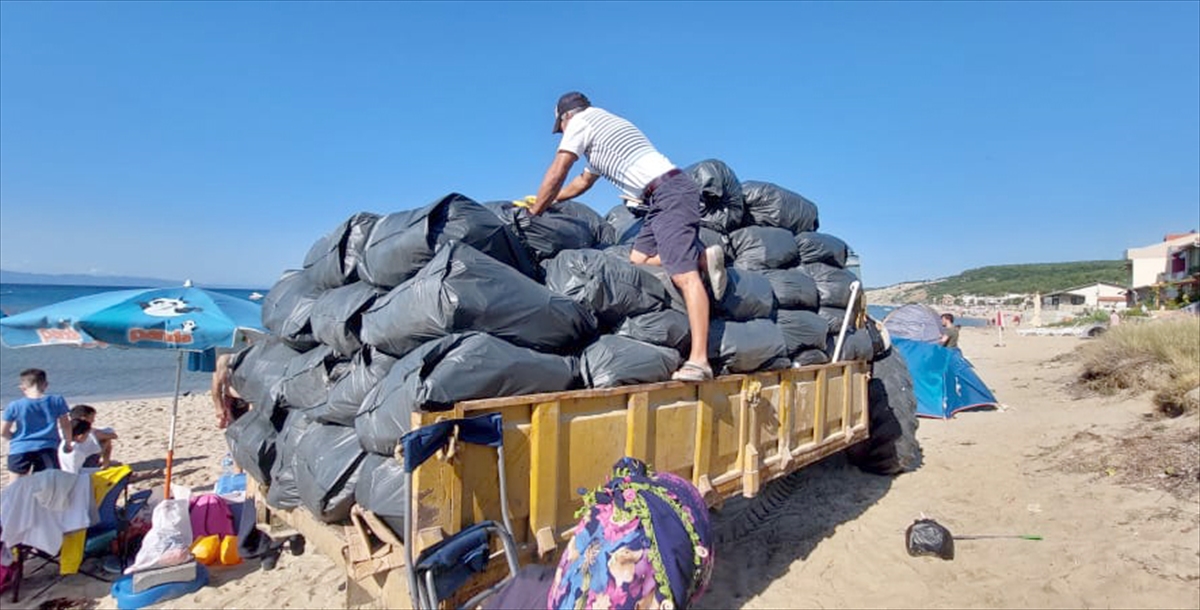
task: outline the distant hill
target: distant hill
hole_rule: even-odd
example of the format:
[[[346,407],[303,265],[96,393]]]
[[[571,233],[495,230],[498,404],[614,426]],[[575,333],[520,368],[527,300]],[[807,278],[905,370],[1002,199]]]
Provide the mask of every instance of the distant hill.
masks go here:
[[[1055,292],[1103,281],[1128,287],[1131,278],[1125,260],[1111,260],[988,266],[967,270],[955,276],[924,282],[911,282],[867,291],[868,302],[898,304],[912,302],[929,302],[940,299],[943,295],[960,296],[964,295],[993,296]]]
[[[136,286],[157,287],[182,285],[184,280],[175,280],[130,276],[82,274],[48,274],[19,272],[0,269],[0,283],[95,286]]]

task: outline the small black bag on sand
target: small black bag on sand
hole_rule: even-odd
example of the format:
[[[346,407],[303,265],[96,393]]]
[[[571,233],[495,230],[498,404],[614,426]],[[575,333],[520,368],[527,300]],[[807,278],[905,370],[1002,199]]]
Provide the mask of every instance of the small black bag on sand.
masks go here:
[[[708,354],[714,368],[719,374],[747,373],[780,369],[789,367],[791,363],[787,356],[787,348],[782,334],[776,323],[768,319],[760,319],[746,322],[738,322],[715,320],[710,324],[708,347]]]
[[[269,336],[256,342],[241,352],[235,360],[231,373],[231,384],[237,394],[257,408],[271,408],[282,402],[281,384],[285,376],[289,363],[300,354],[277,337]]]
[[[301,505],[300,491],[296,481],[295,457],[299,446],[310,431],[318,428],[320,424],[307,418],[304,411],[290,411],[282,429],[277,436],[275,445],[276,459],[270,472],[271,478],[265,502],[273,508],[284,510],[293,509]]]
[[[628,318],[616,329],[616,334],[650,344],[673,349],[685,356],[690,350],[690,331],[689,320],[686,314],[674,309],[668,309],[663,311],[647,313]]]
[[[816,232],[804,232],[796,235],[795,240],[800,263],[804,264],[811,263],[823,263],[840,268],[845,268],[850,249],[843,240],[832,235]]]
[[[935,556],[947,560],[952,560],[955,554],[953,536],[949,530],[932,519],[918,519],[908,527],[905,534],[907,552],[911,556]]]
[[[789,310],[780,309],[776,313],[776,321],[784,337],[788,352],[793,358],[803,350],[812,348],[821,349],[825,348],[828,335],[828,322],[817,314],[809,311]]]
[[[756,226],[751,226],[735,230],[729,236],[734,256],[733,266],[739,269],[755,271],[770,269],[782,269],[792,266],[797,260],[798,256],[796,240],[793,234],[786,229]]]
[[[727,287],[723,296],[716,307],[724,319],[738,321],[771,318],[775,309],[775,299],[770,281],[762,273],[735,269],[727,269]]]
[[[353,427],[357,412],[371,390],[382,381],[397,360],[371,346],[366,346],[353,356],[348,371],[330,387],[325,405],[306,411],[309,417],[323,423],[330,423]]]
[[[354,500],[355,485],[365,453],[359,444],[354,428],[334,425],[320,425],[306,434],[295,455],[295,471],[302,504],[322,522],[331,523],[347,519]]]
[[[404,505],[407,500],[406,477],[401,463],[392,457],[368,453],[364,460],[355,488],[355,502],[363,508],[376,514],[402,542],[407,535],[404,529]]]
[[[388,214],[376,222],[365,247],[359,274],[366,281],[376,286],[389,289],[399,285],[416,274],[432,258],[439,247],[452,241],[462,242],[529,277],[536,280],[540,271],[521,242],[508,226],[488,209],[458,193],[452,193],[420,209]]]
[[[362,313],[373,304],[380,291],[366,282],[359,281],[348,285],[328,290],[319,296],[313,307],[310,318],[314,338],[322,344],[329,346],[340,356],[349,357],[362,347],[360,334]]]
[[[385,378],[365,399],[354,422],[364,449],[383,455],[391,455],[400,437],[409,430],[411,414],[419,410],[436,411],[450,409],[456,402],[473,399],[565,391],[578,386],[579,374],[577,358],[547,354],[516,346],[484,333],[470,332],[451,335],[426,343],[395,363]]]
[[[592,388],[605,388],[631,384],[659,382],[669,380],[682,362],[680,354],[675,350],[616,335],[605,335],[585,349],[580,358],[580,369],[585,385]]]
[[[746,224],[783,228],[795,233],[810,231],[816,231],[819,225],[817,205],[802,196],[789,190],[772,183],[759,181],[744,181],[742,185],[744,195],[746,214]]]
[[[733,170],[720,160],[708,159],[694,164],[684,169],[698,185],[701,191],[702,207],[701,225],[722,233],[727,234],[743,225],[744,207],[744,198],[741,184]]]
[[[599,250],[564,250],[553,258],[542,263],[545,272],[546,288],[590,307],[603,328],[612,328],[622,323],[625,318],[669,308],[671,299],[662,283],[652,274],[627,261],[622,261]]]
[[[328,234],[324,236],[312,245],[304,260],[303,267],[313,283],[321,288],[329,289],[351,283],[358,280],[358,265],[371,230],[379,217],[377,214],[361,212],[353,215]]]
[[[289,270],[284,272],[280,278],[272,287],[262,301],[262,325],[297,351],[306,351],[316,346],[318,342],[312,333],[311,314],[316,301],[323,291],[320,287],[313,283],[305,272],[297,270]]]
[[[761,272],[770,282],[779,309],[799,309],[815,311],[820,307],[819,294],[815,280],[802,269],[794,268],[792,269],[770,269]]]
[[[464,243],[452,242],[439,248],[433,260],[414,277],[377,300],[363,315],[362,340],[394,356],[402,357],[423,343],[459,332],[472,331],[487,332],[518,345],[546,352],[568,352],[588,343],[597,332],[597,321],[589,308],[551,290]]]

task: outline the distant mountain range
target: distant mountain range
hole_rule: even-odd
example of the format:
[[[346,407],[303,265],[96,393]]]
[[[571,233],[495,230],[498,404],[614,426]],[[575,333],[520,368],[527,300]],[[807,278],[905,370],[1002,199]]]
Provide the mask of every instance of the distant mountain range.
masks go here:
[[[156,287],[179,286],[183,284],[184,280],[176,280],[133,276],[82,274],[48,274],[20,272],[0,269],[0,283],[56,285],[133,287]],[[262,286],[218,285],[211,285],[205,284],[201,287],[212,288],[262,289]]]
[[[866,289],[867,302],[881,304],[901,304],[913,302],[935,302],[945,295],[954,297],[966,295],[989,296],[1002,296],[1010,294],[1022,294],[1047,293],[1070,289],[1099,282],[1128,286],[1131,279],[1125,260],[1105,260],[992,266],[970,269],[951,277],[925,281],[908,282],[880,288]]]

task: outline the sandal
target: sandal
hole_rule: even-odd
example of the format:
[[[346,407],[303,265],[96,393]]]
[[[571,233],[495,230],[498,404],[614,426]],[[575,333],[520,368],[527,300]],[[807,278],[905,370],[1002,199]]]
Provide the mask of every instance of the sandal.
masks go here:
[[[701,382],[713,379],[713,371],[709,366],[687,361],[672,376],[672,380]]]

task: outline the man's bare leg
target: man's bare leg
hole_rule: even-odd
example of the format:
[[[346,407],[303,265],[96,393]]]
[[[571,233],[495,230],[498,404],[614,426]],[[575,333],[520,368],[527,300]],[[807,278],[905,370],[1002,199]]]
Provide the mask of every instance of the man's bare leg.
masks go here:
[[[691,335],[691,348],[688,361],[708,367],[708,336],[710,316],[710,306],[709,299],[702,280],[698,271],[691,271],[681,274],[672,275],[671,279],[679,289],[685,301]]]

